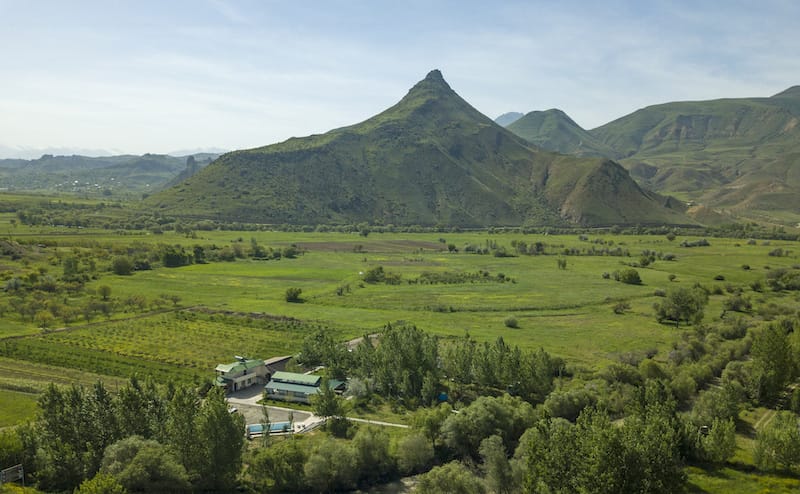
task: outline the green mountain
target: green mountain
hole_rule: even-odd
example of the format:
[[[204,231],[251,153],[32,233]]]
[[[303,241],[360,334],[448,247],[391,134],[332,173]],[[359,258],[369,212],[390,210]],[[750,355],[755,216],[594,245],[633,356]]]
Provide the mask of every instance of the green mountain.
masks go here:
[[[524,116],[524,113],[514,112],[508,112],[499,116],[494,120],[497,124],[501,126],[506,127]]]
[[[547,150],[558,152],[564,154],[572,154],[580,156],[595,156],[611,158],[617,157],[615,151],[581,127],[562,111],[557,109],[552,109],[545,111],[534,111],[506,126],[511,131],[537,146]]]
[[[316,224],[374,222],[403,225],[443,225],[473,227],[496,225],[547,224],[679,224],[689,222],[680,212],[663,206],[664,199],[641,189],[621,166],[608,160],[570,157],[539,150],[480,113],[455,93],[436,70],[414,86],[399,103],[362,123],[315,135],[258,148],[227,153],[189,179],[147,199],[147,203],[167,214],[264,223]]]
[[[37,159],[0,159],[0,181],[7,190],[76,192],[85,193],[97,192],[114,193],[142,193],[160,189],[177,176],[190,168],[198,169],[209,164],[218,155],[208,154],[199,154],[186,157],[178,157],[166,155],[146,154],[141,156],[123,155],[103,157],[71,156],[55,156],[46,154]]]
[[[546,114],[553,112],[534,112],[507,127],[528,141],[547,149],[578,155],[599,155],[619,160],[639,183],[652,190],[677,196],[724,214],[788,224],[800,223],[800,85],[768,98],[749,98],[669,103],[647,107],[595,129],[585,131],[560,112],[558,116]]]

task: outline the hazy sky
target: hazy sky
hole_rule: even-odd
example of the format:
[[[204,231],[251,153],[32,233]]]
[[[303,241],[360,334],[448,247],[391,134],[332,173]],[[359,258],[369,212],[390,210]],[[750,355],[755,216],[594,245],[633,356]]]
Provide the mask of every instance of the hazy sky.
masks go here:
[[[795,0],[725,1],[482,1],[300,1],[222,0],[162,1],[0,0],[0,156],[23,154],[24,148],[61,148],[138,153],[213,147],[233,149],[259,146],[359,122],[392,105],[432,69],[439,68],[453,89],[491,119],[505,112],[561,108],[585,128],[593,128],[642,107],[666,101],[771,95],[800,82],[800,3]]]

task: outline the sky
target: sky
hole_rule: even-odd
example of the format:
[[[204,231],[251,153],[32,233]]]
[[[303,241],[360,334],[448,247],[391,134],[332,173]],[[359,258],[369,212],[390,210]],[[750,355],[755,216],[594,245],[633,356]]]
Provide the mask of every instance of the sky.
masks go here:
[[[0,157],[35,157],[43,151],[65,154],[173,153],[183,150],[252,148],[360,122],[396,103],[432,69],[440,69],[452,88],[481,112],[492,118],[509,111],[524,112],[560,108],[587,130],[646,106],[671,101],[738,97],[769,96],[800,83],[800,3],[794,0],[726,1],[683,0],[529,1],[387,1],[149,0],[0,0]]]

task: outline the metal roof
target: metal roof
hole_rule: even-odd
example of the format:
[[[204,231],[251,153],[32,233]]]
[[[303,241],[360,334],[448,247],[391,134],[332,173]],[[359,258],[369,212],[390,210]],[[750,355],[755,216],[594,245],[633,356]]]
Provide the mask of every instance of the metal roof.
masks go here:
[[[265,365],[264,361],[260,359],[251,359],[244,361],[239,361],[227,364],[220,364],[214,369],[224,373],[239,372]]]
[[[319,386],[321,377],[316,375],[303,374],[281,371],[276,371],[271,377],[272,381],[303,385],[308,386]]]
[[[300,393],[307,395],[317,394],[319,391],[319,387],[312,385],[306,385],[283,382],[278,382],[271,380],[265,387],[268,392],[281,391]]]

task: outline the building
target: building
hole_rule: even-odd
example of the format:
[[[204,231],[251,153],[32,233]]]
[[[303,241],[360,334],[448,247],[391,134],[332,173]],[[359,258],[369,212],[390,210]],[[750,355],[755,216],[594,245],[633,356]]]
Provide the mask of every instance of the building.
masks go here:
[[[219,364],[215,369],[217,375],[214,384],[225,389],[226,392],[235,392],[257,384],[262,384],[268,381],[270,374],[264,360],[258,359],[247,359],[243,357],[236,357],[237,361],[227,364]]]
[[[287,401],[305,403],[310,403],[310,398],[319,392],[320,387],[322,380],[321,376],[280,371],[273,373],[265,388],[266,392],[268,398],[283,401]],[[345,385],[344,381],[333,380],[329,380],[328,383],[333,390],[340,393],[344,390]]]

